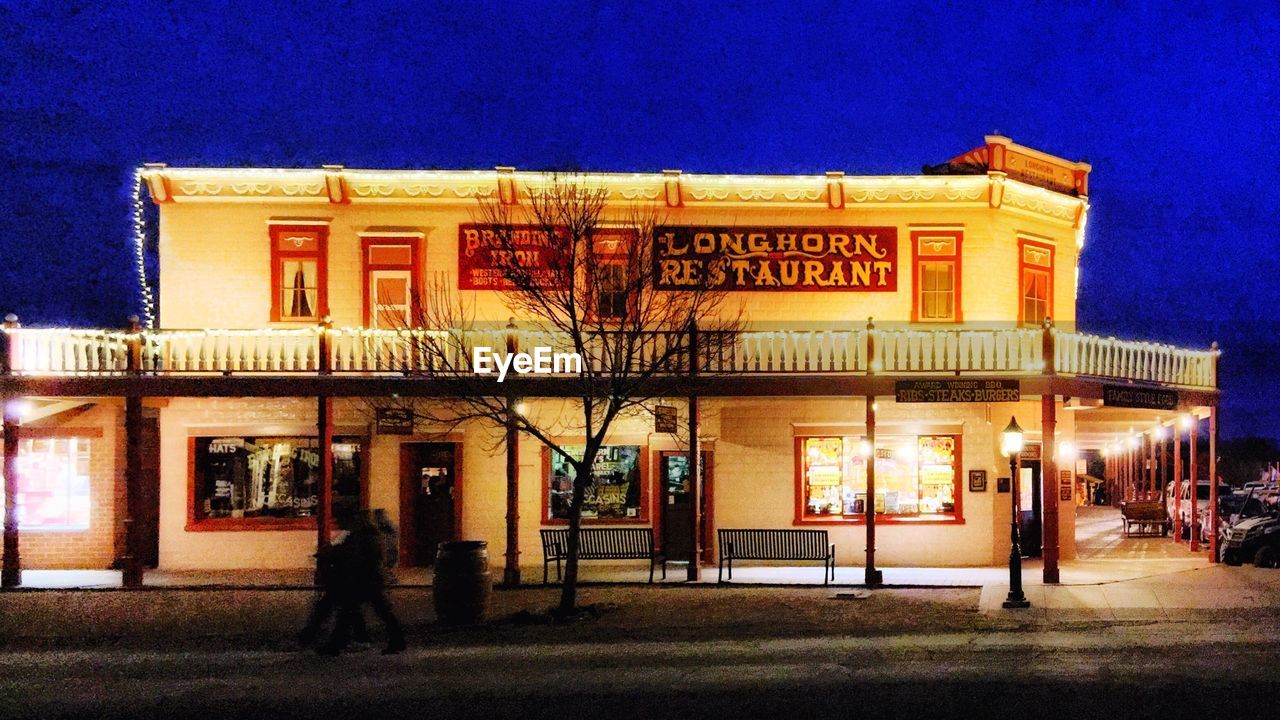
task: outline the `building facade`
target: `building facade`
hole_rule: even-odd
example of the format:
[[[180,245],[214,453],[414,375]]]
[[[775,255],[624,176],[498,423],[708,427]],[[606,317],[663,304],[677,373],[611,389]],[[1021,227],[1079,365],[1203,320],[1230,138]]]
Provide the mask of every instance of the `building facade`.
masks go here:
[[[1083,335],[1075,327],[1080,252],[1086,237],[1088,167],[989,136],[983,146],[917,176],[712,176],[680,173],[583,175],[573,180],[608,189],[611,214],[642,204],[660,212],[656,238],[673,288],[697,261],[725,255],[729,304],[747,324],[730,355],[702,372],[711,382],[699,398],[700,477],[689,478],[688,437],[659,431],[648,413],[618,420],[598,465],[584,514],[589,525],[650,527],[671,558],[714,557],[715,528],[824,528],[843,566],[865,563],[867,512],[875,511],[877,556],[883,565],[960,566],[1000,564],[1009,554],[1010,468],[999,434],[1013,416],[1028,433],[1017,482],[1029,549],[1073,558],[1077,452],[1174,421],[1178,413],[1209,417],[1217,405],[1216,353]],[[454,287],[494,338],[522,337],[483,249],[477,203],[521,204],[548,178],[507,168],[477,172],[146,168],[141,177],[159,212],[159,273],[153,326],[125,332],[7,327],[4,395],[33,403],[32,412],[6,423],[18,445],[21,556],[24,567],[96,567],[140,553],[163,570],[308,567],[316,549],[318,504],[344,500],[384,511],[401,529],[400,564],[429,565],[437,542],[460,538],[487,540],[494,556],[505,553],[509,528],[507,453],[500,430],[477,423],[446,429],[377,415],[377,398],[422,390],[369,355],[369,342],[394,345],[413,304],[431,281]],[[541,566],[540,529],[563,525],[571,471],[539,443],[523,437],[515,454],[520,565]],[[67,475],[58,501],[67,522],[44,529],[35,520],[35,479],[43,473]],[[568,400],[540,394],[529,379],[526,412],[553,419]],[[1156,403],[1117,399],[1134,389],[1152,391]],[[138,535],[126,540],[130,499]],[[874,466],[875,497],[867,493],[867,465]],[[686,401],[669,402],[687,417]]]

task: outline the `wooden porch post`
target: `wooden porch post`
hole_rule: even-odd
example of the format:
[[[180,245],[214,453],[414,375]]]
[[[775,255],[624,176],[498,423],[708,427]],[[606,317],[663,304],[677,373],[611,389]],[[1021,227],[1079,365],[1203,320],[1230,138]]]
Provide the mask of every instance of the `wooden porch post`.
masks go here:
[[[519,524],[518,503],[519,499],[518,484],[519,467],[518,463],[519,443],[518,432],[514,424],[515,408],[517,401],[514,397],[507,397],[508,423],[505,432],[506,470],[506,548],[504,558],[503,583],[509,586],[517,586],[521,583],[519,560]]]
[[[4,451],[3,464],[4,486],[4,498],[3,566],[0,572],[0,587],[7,588],[19,587],[21,581],[21,570],[19,548],[19,533],[16,500],[18,490],[17,461],[19,440],[18,433],[19,418],[13,405],[13,399],[3,399],[3,433]]]
[[[1190,469],[1189,476],[1190,490],[1189,494],[1190,510],[1189,517],[1190,551],[1195,552],[1199,551],[1198,528],[1198,487],[1197,456],[1197,435],[1199,419],[1193,413],[1191,427],[1189,433],[1189,459]]]
[[[1042,395],[1042,473],[1043,525],[1042,532],[1043,580],[1044,584],[1055,584],[1059,582],[1059,493],[1056,456],[1057,452],[1056,433],[1056,394]]]
[[[1161,436],[1160,449],[1160,473],[1159,477],[1160,487],[1160,499],[1162,507],[1167,507],[1167,500],[1168,484],[1172,478],[1167,478],[1169,471],[1168,453],[1170,440]],[[1160,426],[1160,432],[1163,436],[1163,423]]]
[[[1217,563],[1219,558],[1218,515],[1218,487],[1216,451],[1218,430],[1217,423],[1217,406],[1210,406],[1208,422],[1209,446],[1209,464],[1208,471],[1210,486],[1210,495],[1209,506],[1211,535],[1209,540],[1210,562]]]
[[[1147,444],[1147,460],[1151,466],[1147,472],[1148,482],[1151,483],[1151,495],[1147,496],[1147,500],[1156,500],[1160,495],[1160,474],[1157,473],[1156,456],[1156,430],[1152,430],[1148,433]]]
[[[18,490],[17,465],[18,445],[18,418],[13,398],[0,397],[0,413],[3,423],[3,470],[4,492],[3,563],[0,572],[0,588],[19,587],[21,580],[18,521],[16,507],[16,498]],[[12,371],[12,351],[9,334],[0,334],[0,371],[7,375]],[[8,331],[19,327],[17,317],[11,314],[5,317],[3,327]]]
[[[869,586],[880,585],[884,579],[882,573],[876,566],[875,560],[876,542],[876,496],[875,473],[876,437],[876,421],[875,398],[872,394],[864,398],[865,411],[866,439],[870,448],[870,453],[866,461],[867,496],[865,505],[866,529],[866,559],[864,583]]]
[[[125,552],[122,562],[122,583],[124,587],[135,588],[143,586],[142,541],[140,520],[140,509],[143,501],[142,400],[141,396],[131,395],[125,398],[124,428],[125,432],[125,481],[126,485]],[[130,333],[128,341],[127,370],[132,375],[139,375],[141,370],[142,328],[137,315],[129,317]]]
[[[688,468],[690,475],[690,492],[691,496],[690,531],[691,538],[687,570],[687,580],[692,583],[700,580],[701,538],[701,510],[703,489],[699,434],[700,416],[699,398],[692,394],[688,399],[689,421]],[[698,328],[696,321],[690,324],[689,357],[689,371],[691,376],[697,376],[699,371],[699,349]]]
[[[1174,464],[1173,462],[1174,488],[1174,537],[1176,543],[1182,543],[1181,503],[1183,475],[1181,438],[1182,430],[1180,426],[1180,418],[1175,418],[1172,427]]]
[[[333,456],[333,397],[322,395],[317,397],[317,422],[319,453],[319,467],[316,510],[317,536],[317,555],[324,553],[330,546],[330,520],[332,516]],[[329,350],[328,331],[332,323],[326,316],[321,325],[318,337],[318,370],[321,375],[329,374],[331,370],[331,359]],[[319,584],[321,568],[318,561],[314,578]]]
[[[519,516],[518,505],[519,499],[518,482],[519,466],[518,462],[519,446],[519,438],[515,423],[517,401],[515,397],[507,397],[507,424],[505,436],[506,464],[506,547],[504,559],[503,584],[516,587],[521,582],[519,561]],[[514,355],[518,350],[517,338],[515,334],[516,326],[512,317],[506,327],[506,349],[509,355]]]
[[[690,434],[688,454],[688,462],[690,477],[690,488],[692,508],[690,516],[692,539],[690,545],[690,552],[687,569],[687,580],[694,583],[700,579],[701,537],[700,531],[702,495],[704,491],[700,453],[700,442],[698,438],[700,419],[699,397],[691,395],[688,399],[689,407],[689,430]]]

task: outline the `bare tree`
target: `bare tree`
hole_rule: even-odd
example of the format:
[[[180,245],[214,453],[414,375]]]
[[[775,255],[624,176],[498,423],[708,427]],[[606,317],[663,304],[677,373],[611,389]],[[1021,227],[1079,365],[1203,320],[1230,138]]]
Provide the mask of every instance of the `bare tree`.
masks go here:
[[[654,243],[658,214],[656,206],[610,206],[607,190],[580,176],[547,175],[538,185],[530,185],[518,204],[482,200],[462,251],[472,248],[487,255],[489,278],[519,329],[514,333],[493,319],[477,320],[476,299],[466,300],[449,277],[432,283],[418,301],[396,341],[403,373],[448,380],[457,391],[441,401],[394,401],[430,423],[452,427],[475,420],[532,436],[567,463],[575,472],[569,508],[567,557],[559,613],[576,612],[579,536],[585,495],[592,482],[592,467],[616,419],[650,410],[658,398],[686,396],[697,359],[721,356],[740,330],[742,313],[726,307],[726,291],[703,280],[678,290],[660,289]],[[535,397],[544,378],[497,381],[493,375],[479,375],[473,365],[474,348],[487,345],[503,355],[512,348],[498,339],[515,334],[532,344],[581,357],[581,365],[557,377],[558,395],[579,406],[575,423],[518,411],[517,386]]]

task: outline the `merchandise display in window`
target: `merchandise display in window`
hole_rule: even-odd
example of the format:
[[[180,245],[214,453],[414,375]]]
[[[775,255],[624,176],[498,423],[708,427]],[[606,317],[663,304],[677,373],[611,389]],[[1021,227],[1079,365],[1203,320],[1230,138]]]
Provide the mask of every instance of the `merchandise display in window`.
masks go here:
[[[922,436],[878,436],[874,449],[862,437],[804,437],[800,443],[804,517],[811,519],[857,518],[867,512],[867,462],[874,456],[876,479],[875,513],[889,515],[926,518],[933,517],[949,519],[955,517],[958,469],[958,437],[947,435],[926,435]]]
[[[605,446],[600,449],[593,464],[592,480],[585,490],[582,514],[583,519],[618,520],[634,520],[643,519],[640,458],[642,450],[640,446],[627,445],[623,446]],[[575,473],[572,465],[556,453],[552,453],[548,493],[549,519],[565,519],[569,518]],[[579,458],[584,448],[574,447],[565,449]]]
[[[195,515],[197,520],[223,518],[300,518],[313,516],[318,502],[320,455],[318,439],[305,437],[205,437],[194,439],[195,451],[194,459]],[[335,438],[333,445],[333,502],[359,502],[362,456],[359,438]]]
[[[21,530],[43,530],[66,531],[87,530],[90,526],[90,438],[71,438],[20,439],[17,459],[18,487],[16,498],[18,525]],[[0,487],[0,499],[3,499],[3,487]]]

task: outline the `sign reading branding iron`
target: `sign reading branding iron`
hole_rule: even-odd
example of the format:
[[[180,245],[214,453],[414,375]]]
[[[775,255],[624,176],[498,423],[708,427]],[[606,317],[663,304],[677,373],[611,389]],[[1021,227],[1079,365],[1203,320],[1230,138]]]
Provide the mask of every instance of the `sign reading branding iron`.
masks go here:
[[[702,287],[749,291],[823,291],[895,292],[897,288],[897,230],[893,227],[732,227],[668,226],[655,229],[654,263],[657,289],[674,290]]]
[[[556,238],[542,226],[528,225],[514,225],[498,227],[485,225],[459,224],[458,271],[459,288],[466,290],[506,290],[515,287],[509,278],[510,268],[516,266],[529,273],[535,282],[549,286],[555,284],[555,276],[551,269],[550,254]]]

